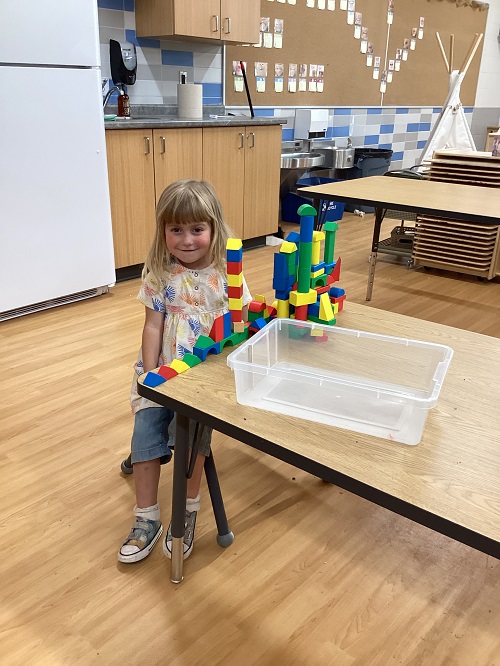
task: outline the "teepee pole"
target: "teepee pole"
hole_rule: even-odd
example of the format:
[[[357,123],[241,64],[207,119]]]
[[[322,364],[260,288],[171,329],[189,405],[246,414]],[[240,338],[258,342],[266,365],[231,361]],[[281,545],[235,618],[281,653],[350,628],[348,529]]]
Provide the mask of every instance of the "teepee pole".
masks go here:
[[[464,61],[460,70],[461,73],[465,75],[479,46],[483,37],[483,33],[476,33],[474,40]]]
[[[451,73],[450,66],[448,62],[448,60],[440,37],[439,32],[436,32],[436,36],[441,53],[445,64],[446,70],[447,68],[448,73]]]

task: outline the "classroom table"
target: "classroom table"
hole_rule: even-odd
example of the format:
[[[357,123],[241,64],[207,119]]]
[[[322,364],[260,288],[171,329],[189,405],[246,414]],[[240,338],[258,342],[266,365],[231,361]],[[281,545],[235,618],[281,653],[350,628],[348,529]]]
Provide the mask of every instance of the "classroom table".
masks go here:
[[[500,410],[497,405],[500,392],[500,339],[384,311],[347,301],[337,324],[347,328],[449,345],[455,351],[436,407],[430,410],[420,444],[413,446],[241,405],[236,400],[234,377],[226,362],[228,349],[155,388],[146,387],[139,381],[139,394],[178,412],[174,462],[172,532],[174,539],[171,578],[174,583],[182,580],[182,543],[186,492],[187,430],[188,418],[195,419],[229,436],[410,519],[495,557],[500,559]]]
[[[386,211],[393,209],[421,214],[436,215],[481,224],[500,224],[500,189],[408,178],[398,178],[383,176],[372,176],[368,177],[318,185],[299,189],[298,193],[310,198],[331,200],[375,207],[375,216],[366,299],[371,301],[381,226]]]

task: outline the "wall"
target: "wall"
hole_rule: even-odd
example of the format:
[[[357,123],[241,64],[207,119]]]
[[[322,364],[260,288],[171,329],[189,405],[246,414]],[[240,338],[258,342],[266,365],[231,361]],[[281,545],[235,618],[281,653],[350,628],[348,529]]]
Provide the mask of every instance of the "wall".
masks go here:
[[[120,42],[129,41],[136,44],[138,60],[137,77],[136,83],[128,88],[131,104],[155,104],[176,105],[176,87],[179,80],[179,70],[188,71],[188,82],[202,83],[203,87],[203,101],[205,105],[220,105],[222,101],[222,46],[190,42],[137,38],[135,32],[134,0],[98,0],[101,53],[102,76],[110,79],[109,39],[113,39]],[[110,99],[110,104],[116,104],[116,94]]]
[[[500,30],[500,0],[489,0],[488,19],[484,39],[484,43],[477,89],[471,130],[478,150],[484,149],[486,126],[498,126],[500,113],[500,44],[497,38]]]
[[[175,105],[178,70],[188,71],[188,80],[203,84],[204,104],[221,104],[223,97],[222,46],[201,43],[135,38],[134,0],[98,0],[102,67],[103,75],[109,79],[109,39],[135,42],[138,54],[138,72],[136,84],[128,89],[132,104],[156,104]],[[329,121],[328,136],[336,139],[338,145],[345,145],[349,135],[355,146],[390,148],[394,151],[392,168],[408,167],[417,163],[430,131],[441,110],[436,107],[379,107],[351,108],[339,107],[329,109]],[[497,37],[500,26],[500,0],[490,0],[490,3],[475,106],[464,109],[478,149],[484,149],[486,126],[498,124],[500,113],[500,48]],[[293,139],[294,108],[257,108],[256,113],[260,115],[273,115],[283,117],[287,122],[283,130],[283,140]],[[249,113],[247,107],[228,107],[230,111]]]
[[[358,107],[352,108],[338,107],[329,110],[327,138],[334,138],[337,146],[346,146],[348,136],[355,147],[365,146],[370,148],[389,149],[393,150],[391,168],[396,169],[409,167],[419,163],[419,159],[433,126],[439,115],[442,107]],[[255,109],[255,115],[278,116],[284,118],[287,122],[283,129],[283,140],[290,140],[294,138],[294,108],[281,108]],[[464,108],[470,126],[473,108]],[[241,107],[232,107],[236,113]]]

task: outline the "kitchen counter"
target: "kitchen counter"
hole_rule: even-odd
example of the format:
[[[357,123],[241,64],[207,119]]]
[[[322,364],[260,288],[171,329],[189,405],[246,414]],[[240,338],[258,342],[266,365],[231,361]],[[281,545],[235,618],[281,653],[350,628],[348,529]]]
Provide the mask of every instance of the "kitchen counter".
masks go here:
[[[109,121],[105,121],[105,130],[157,128],[189,128],[247,126],[260,126],[285,124],[287,120],[277,117],[265,117],[261,116],[253,118],[249,116],[218,116],[214,118],[207,116],[201,119],[195,119],[183,118],[176,116],[147,115],[140,117],[141,116],[132,117],[128,119],[117,119]]]

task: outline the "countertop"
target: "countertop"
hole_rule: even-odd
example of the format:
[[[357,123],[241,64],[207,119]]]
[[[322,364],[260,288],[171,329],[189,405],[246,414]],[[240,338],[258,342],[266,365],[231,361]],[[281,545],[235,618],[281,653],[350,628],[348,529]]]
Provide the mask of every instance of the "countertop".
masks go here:
[[[127,119],[117,119],[109,121],[105,121],[105,130],[159,128],[185,128],[208,127],[247,126],[279,125],[286,123],[286,119],[275,117],[265,117],[261,116],[252,118],[249,116],[231,116],[221,115],[214,118],[207,116],[201,119],[191,119],[174,116],[166,116],[153,115],[149,116],[138,116]]]

